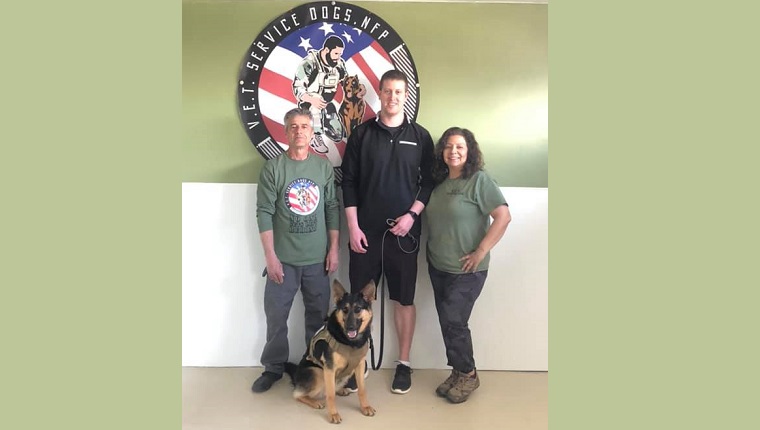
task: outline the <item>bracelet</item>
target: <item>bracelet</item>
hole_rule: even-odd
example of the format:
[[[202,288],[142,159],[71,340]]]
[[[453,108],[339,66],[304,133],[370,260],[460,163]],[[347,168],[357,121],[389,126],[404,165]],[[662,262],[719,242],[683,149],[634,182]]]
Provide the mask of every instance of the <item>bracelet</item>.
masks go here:
[[[413,211],[412,210],[408,210],[406,213],[412,216],[413,220],[415,220],[417,219],[419,215]]]

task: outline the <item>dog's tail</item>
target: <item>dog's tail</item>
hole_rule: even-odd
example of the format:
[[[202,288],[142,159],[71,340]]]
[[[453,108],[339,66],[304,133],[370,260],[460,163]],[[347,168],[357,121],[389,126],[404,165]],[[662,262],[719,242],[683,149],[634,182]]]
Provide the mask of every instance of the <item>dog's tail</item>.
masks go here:
[[[291,384],[294,384],[295,378],[295,374],[298,366],[296,364],[289,362],[287,362],[283,365],[285,366],[284,371],[289,375],[291,380]]]

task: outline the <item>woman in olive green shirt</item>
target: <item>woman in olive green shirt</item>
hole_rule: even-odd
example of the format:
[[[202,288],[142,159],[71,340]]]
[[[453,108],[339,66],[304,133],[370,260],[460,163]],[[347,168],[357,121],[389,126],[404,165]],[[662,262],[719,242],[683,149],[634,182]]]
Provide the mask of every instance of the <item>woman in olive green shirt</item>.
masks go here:
[[[452,127],[445,131],[435,147],[434,177],[437,184],[425,209],[426,220],[429,230],[427,249],[428,268],[434,292],[435,302],[447,355],[448,363],[453,369],[450,375],[436,390],[437,394],[454,403],[464,402],[479,385],[473,354],[472,341],[468,321],[475,302],[481,292],[488,273],[489,253],[503,235],[511,219],[509,208],[498,186],[483,169],[482,155],[474,135],[467,129]]]

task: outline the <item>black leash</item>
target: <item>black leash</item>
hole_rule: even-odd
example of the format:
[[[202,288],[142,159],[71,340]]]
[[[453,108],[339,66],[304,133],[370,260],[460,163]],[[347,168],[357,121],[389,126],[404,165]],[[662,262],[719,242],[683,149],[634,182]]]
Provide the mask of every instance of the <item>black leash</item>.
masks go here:
[[[383,285],[383,280],[385,277],[382,271],[382,256],[381,259],[381,274],[379,286],[380,286],[381,305],[380,326],[380,337],[379,358],[376,365],[375,358],[375,351],[373,338],[370,334],[371,365],[373,370],[379,370],[382,362],[384,343],[384,314],[385,302],[384,297],[385,295]],[[384,233],[383,239],[384,241],[385,234]]]
[[[377,365],[375,361],[375,351],[373,337],[370,335],[371,365],[373,370],[379,370],[382,363],[384,344],[384,334],[385,296],[384,281],[385,277],[384,270],[384,243],[386,235],[390,232],[390,228],[385,230],[381,242],[381,272],[378,287],[380,290],[380,299],[381,303],[380,314],[380,340],[379,355]],[[414,253],[419,248],[419,243],[417,240],[412,234],[408,233],[407,235],[415,244],[414,249],[407,251],[401,246],[400,239],[398,236],[396,238],[400,249],[407,254]],[[386,222],[391,228],[395,225],[395,221],[391,219],[387,219]]]

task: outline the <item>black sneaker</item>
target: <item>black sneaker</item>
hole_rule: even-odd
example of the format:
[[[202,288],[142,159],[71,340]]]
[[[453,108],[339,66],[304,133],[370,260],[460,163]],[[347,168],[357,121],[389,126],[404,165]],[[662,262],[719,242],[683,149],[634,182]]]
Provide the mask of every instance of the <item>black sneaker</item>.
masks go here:
[[[353,393],[357,393],[358,389],[355,376],[352,375],[345,385],[344,386],[344,387],[348,392]],[[369,368],[367,365],[366,359],[365,361],[365,369],[364,378],[366,379],[369,375]]]
[[[411,373],[413,372],[411,368],[403,364],[398,364],[396,370],[392,385],[391,392],[398,394],[404,394],[410,391],[411,387]]]
[[[260,377],[256,379],[252,386],[252,391],[257,393],[261,393],[269,390],[274,383],[275,382],[282,378],[282,374],[278,374],[273,372],[265,371]]]

